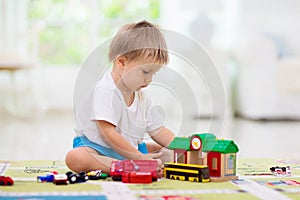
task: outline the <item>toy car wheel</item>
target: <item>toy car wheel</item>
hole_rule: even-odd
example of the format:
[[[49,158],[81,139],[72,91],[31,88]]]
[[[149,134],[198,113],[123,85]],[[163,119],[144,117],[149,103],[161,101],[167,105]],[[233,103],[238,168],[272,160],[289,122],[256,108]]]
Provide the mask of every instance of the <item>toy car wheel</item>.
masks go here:
[[[286,172],[286,167],[282,167],[282,171],[285,172]]]
[[[82,181],[86,181],[90,179],[89,178],[86,174],[85,172],[80,172],[78,175]]]
[[[7,182],[7,186],[12,186],[13,185],[12,182],[8,181],[10,182]]]
[[[72,184],[77,182],[77,176],[74,174],[73,174],[68,177],[70,178],[68,178],[70,183]]]
[[[0,181],[0,185],[4,185],[4,181]]]

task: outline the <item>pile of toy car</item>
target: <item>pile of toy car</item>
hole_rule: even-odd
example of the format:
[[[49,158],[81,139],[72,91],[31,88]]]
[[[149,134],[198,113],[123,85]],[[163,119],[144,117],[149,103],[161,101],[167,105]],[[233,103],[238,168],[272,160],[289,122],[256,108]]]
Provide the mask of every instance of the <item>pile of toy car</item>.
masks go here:
[[[92,171],[87,173],[83,172],[78,173],[74,173],[70,171],[69,171],[65,174],[60,174],[56,171],[52,171],[48,172],[45,176],[37,176],[37,181],[40,182],[52,182],[57,185],[65,185],[69,183],[69,184],[80,183],[85,182],[89,180],[95,180],[104,179],[108,176],[100,170],[95,170],[97,171]]]

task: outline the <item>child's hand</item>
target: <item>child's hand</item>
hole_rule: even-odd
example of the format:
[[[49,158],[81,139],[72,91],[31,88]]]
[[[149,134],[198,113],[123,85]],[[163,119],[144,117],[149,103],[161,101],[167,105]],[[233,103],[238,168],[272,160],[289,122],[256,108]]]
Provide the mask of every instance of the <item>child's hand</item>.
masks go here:
[[[158,153],[153,153],[143,154],[141,155],[140,160],[148,160],[157,159],[161,157],[163,153],[161,152],[156,152]]]
[[[159,179],[162,178],[163,174],[163,166],[162,162],[160,158],[161,157],[163,153],[161,152],[157,152],[159,153],[155,153],[143,154],[141,159],[144,160],[151,160],[153,159],[157,161],[157,176]]]
[[[173,160],[173,151],[170,150],[166,148],[162,148],[159,152],[163,153],[162,154],[160,157],[161,160],[163,164],[166,162],[172,162]]]
[[[159,159],[155,159],[157,162],[157,178],[160,178],[158,179],[162,178],[163,174],[163,165],[161,160]]]

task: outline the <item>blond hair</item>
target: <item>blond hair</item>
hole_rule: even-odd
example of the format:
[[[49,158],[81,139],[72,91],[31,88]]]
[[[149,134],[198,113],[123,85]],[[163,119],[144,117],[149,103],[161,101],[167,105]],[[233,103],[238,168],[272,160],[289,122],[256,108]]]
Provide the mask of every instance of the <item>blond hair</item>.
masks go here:
[[[127,24],[122,27],[114,37],[111,42],[109,52],[109,61],[112,62],[116,60],[120,56],[125,56],[129,62],[135,59],[140,58],[153,58],[152,63],[163,64],[168,64],[169,59],[166,42],[163,35],[157,27],[149,22],[145,21],[140,22],[131,24]]]

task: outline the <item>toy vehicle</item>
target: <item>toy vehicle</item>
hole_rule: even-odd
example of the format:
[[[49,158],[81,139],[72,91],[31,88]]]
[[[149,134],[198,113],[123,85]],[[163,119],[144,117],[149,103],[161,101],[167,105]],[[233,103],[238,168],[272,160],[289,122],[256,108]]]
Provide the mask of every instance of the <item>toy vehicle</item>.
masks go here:
[[[108,176],[108,174],[102,172],[102,170],[94,170],[96,171],[91,171],[86,174],[87,175],[89,180],[93,180],[106,179]]]
[[[66,174],[55,174],[54,177],[53,183],[57,185],[66,185],[68,180],[68,178]]]
[[[177,163],[165,163],[164,166],[164,177],[170,179],[186,181],[197,182],[209,182],[210,180],[209,170],[208,166],[202,165],[189,164]]]
[[[145,174],[144,175],[140,174],[137,174],[137,172],[141,173],[150,173],[152,181],[157,181],[157,161],[153,160],[125,160],[121,161],[113,161],[111,164],[110,171],[110,175],[114,181],[121,181],[124,174],[125,175],[126,173],[126,178],[125,176],[124,181],[130,180],[131,179],[127,177],[132,175],[133,181],[134,179],[136,183],[137,182],[136,178],[139,177],[144,176],[143,178],[146,179],[148,184],[148,178],[145,178]],[[131,175],[130,173],[131,172],[136,172]]]
[[[12,186],[14,183],[14,181],[12,180],[13,179],[7,176],[0,176],[0,185],[5,186]]]
[[[89,178],[84,171],[77,174],[74,173],[70,171],[66,173],[67,178],[70,184],[85,182],[90,179]]]
[[[152,183],[152,176],[151,172],[125,172],[127,173],[123,173],[122,178],[122,182],[125,183]]]
[[[54,178],[54,175],[59,173],[56,171],[50,171],[52,172],[48,172],[45,176],[37,176],[37,181],[40,182],[53,182]]]
[[[273,174],[273,175],[278,176],[291,176],[291,171],[290,166],[285,167],[281,167],[277,166],[275,167],[271,167],[270,170]]]

